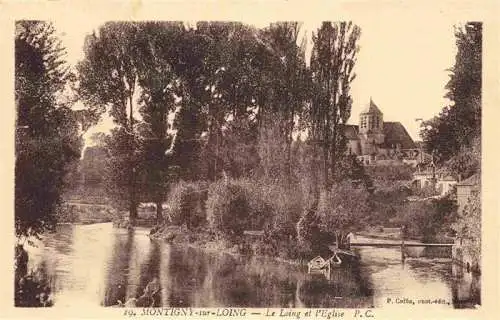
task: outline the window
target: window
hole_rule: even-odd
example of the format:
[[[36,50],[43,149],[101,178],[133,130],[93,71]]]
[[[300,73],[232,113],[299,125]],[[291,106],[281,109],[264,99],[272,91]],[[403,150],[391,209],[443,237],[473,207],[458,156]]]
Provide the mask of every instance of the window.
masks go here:
[[[366,117],[362,116],[364,117],[361,117],[361,128],[366,128],[367,125],[366,120],[367,120]]]

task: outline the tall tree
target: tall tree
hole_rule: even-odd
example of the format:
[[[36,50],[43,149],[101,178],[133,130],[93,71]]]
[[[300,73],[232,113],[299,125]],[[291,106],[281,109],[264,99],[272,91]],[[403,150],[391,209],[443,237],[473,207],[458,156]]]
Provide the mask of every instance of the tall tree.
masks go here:
[[[439,115],[422,123],[422,129],[421,134],[427,150],[436,154],[438,162],[442,163],[448,160],[458,153],[465,146],[471,146],[481,133],[481,103],[482,47],[482,22],[470,22],[462,26],[457,27],[455,32],[457,51],[454,65],[450,70],[450,79],[446,86],[447,92],[445,97],[452,101],[451,105],[443,108]]]
[[[327,190],[331,183],[331,177],[335,177],[337,164],[344,153],[345,146],[344,127],[350,117],[352,101],[350,94],[350,86],[355,77],[353,70],[356,60],[356,55],[359,50],[358,41],[360,34],[360,28],[350,22],[341,22],[337,23],[323,22],[321,26],[313,36],[313,45],[310,68],[312,73],[313,89],[313,96],[309,116],[310,136],[312,141],[322,148],[323,152],[324,185]]]
[[[291,148],[297,117],[301,115],[306,100],[309,87],[308,83],[305,54],[305,39],[299,39],[300,24],[296,22],[280,22],[271,24],[268,28],[261,31],[259,37],[262,52],[260,54],[262,60],[258,66],[260,75],[259,79],[258,112],[259,130],[270,131],[267,127],[270,120],[277,127],[274,133],[279,135],[278,140],[283,138],[283,170],[282,175],[286,176],[289,183],[292,174],[291,165]],[[260,137],[265,139],[265,132]],[[261,154],[264,158],[267,154]],[[264,159],[264,163],[269,162]]]
[[[138,28],[135,23],[125,22],[109,22],[99,28],[98,32],[88,36],[85,43],[85,57],[77,66],[79,78],[78,94],[86,106],[96,106],[101,114],[108,110],[118,127],[114,134],[120,135],[109,141],[121,144],[109,149],[119,152],[119,156],[112,157],[116,167],[114,171],[117,175],[115,181],[115,194],[119,195],[121,202],[127,201],[131,222],[135,221],[137,214],[138,199],[137,188],[137,154],[138,142],[136,138],[135,126],[136,122],[134,115],[137,110],[136,96],[138,88],[137,58],[140,49],[137,44]],[[123,192],[124,188],[129,192]]]
[[[15,97],[17,113],[15,151],[16,155],[15,170],[15,229],[18,236],[35,236],[54,225],[56,207],[60,203],[65,181],[65,176],[71,164],[79,158],[82,145],[76,114],[65,101],[61,99],[71,77],[64,59],[64,49],[56,35],[54,27],[48,23],[37,21],[20,21],[16,23],[15,46]]]
[[[255,38],[256,30],[241,23],[229,22],[199,22],[196,29],[193,33],[196,47],[193,51],[195,56],[201,57],[202,64],[193,64],[194,69],[198,69],[198,74],[194,91],[191,91],[190,99],[196,99],[201,112],[207,134],[207,141],[202,153],[207,165],[207,178],[213,180],[220,177],[226,162],[223,155],[228,155],[225,149],[224,132],[230,122],[248,120],[255,107],[255,101],[253,94],[255,87],[255,73],[252,64],[255,47]]]
[[[169,126],[169,117],[175,113],[177,96],[179,92],[179,78],[176,74],[173,65],[176,60],[175,47],[181,38],[184,28],[183,23],[165,23],[149,22],[140,25],[141,35],[141,41],[138,45],[141,50],[141,56],[137,64],[138,68],[139,84],[142,89],[140,101],[141,106],[140,111],[142,115],[141,146],[143,156],[141,166],[144,179],[143,184],[146,188],[148,198],[156,203],[158,223],[162,222],[162,204],[165,197],[173,163],[174,140],[168,132]]]

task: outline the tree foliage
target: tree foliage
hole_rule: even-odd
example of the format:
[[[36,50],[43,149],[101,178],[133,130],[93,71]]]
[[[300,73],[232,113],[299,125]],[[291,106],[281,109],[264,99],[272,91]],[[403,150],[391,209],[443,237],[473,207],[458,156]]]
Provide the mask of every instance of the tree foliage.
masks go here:
[[[64,57],[64,49],[55,34],[52,24],[38,21],[20,21],[16,23],[15,48],[15,97],[17,113],[16,130],[15,199],[15,217],[16,235],[21,236],[37,235],[55,224],[55,211],[60,202],[65,183],[65,177],[72,163],[79,158],[82,145],[76,113],[71,110],[67,100],[63,99],[65,90],[71,78]]]
[[[138,86],[138,63],[142,47],[138,45],[140,40],[139,28],[135,23],[123,22],[109,22],[100,27],[97,33],[87,36],[84,47],[85,57],[77,64],[78,76],[78,93],[80,98],[87,107],[94,108],[98,117],[108,110],[118,128],[111,134],[116,134],[108,141],[116,144],[109,148],[112,156],[110,164],[115,175],[109,180],[116,182],[113,194],[128,202],[131,220],[136,219],[138,202],[137,183],[138,142],[135,133],[135,113],[137,109],[137,103],[135,96]]]
[[[308,171],[316,165],[304,152],[317,149],[297,147],[292,136],[300,129],[309,131],[313,146],[319,140],[324,141],[318,146],[326,151],[324,161],[327,177],[336,172],[339,180],[367,181],[364,171],[353,159],[344,157],[343,127],[350,115],[351,101],[349,90],[354,77],[353,71],[360,29],[351,23],[324,23],[315,35],[311,68],[306,65],[305,40],[300,38],[300,24],[295,22],[279,22],[262,29],[235,22],[198,22],[195,28],[179,23],[168,22],[116,23],[105,24],[87,40],[84,60],[78,65],[80,97],[99,115],[108,109],[117,126],[107,140],[110,194],[123,206],[128,200],[131,217],[139,199],[156,202],[159,209],[171,181],[177,179],[170,169],[176,165],[180,179],[193,181],[200,178],[215,181],[226,176],[236,179],[257,178],[277,186],[299,182],[304,190],[312,188],[320,176],[308,177]],[[289,229],[296,224],[302,211],[302,202],[291,216],[277,208],[272,208],[274,221],[282,221]],[[264,195],[245,186],[247,199],[237,202],[243,206],[246,200],[253,215],[259,205],[252,202],[255,194]],[[237,205],[231,199],[235,187],[220,191],[226,206]],[[138,110],[141,117],[134,118]]]
[[[207,220],[205,206],[208,190],[207,185],[202,182],[192,183],[194,182],[185,182],[181,180],[172,187],[168,197],[169,209],[167,215],[167,221],[173,224],[178,225],[186,224],[189,230],[197,227],[206,225]]]
[[[447,197],[446,198],[409,202],[405,204],[405,205],[398,214],[400,224],[405,226],[407,230],[407,235],[414,238],[420,238],[425,241],[431,241],[436,240],[436,237],[441,234],[446,234],[450,232],[450,227],[456,218],[456,208],[455,201]]]
[[[319,30],[313,36],[313,47],[311,61],[312,84],[314,93],[309,114],[309,128],[312,141],[322,148],[324,185],[327,190],[331,184],[330,178],[337,174],[337,164],[340,158],[344,153],[346,141],[344,134],[344,126],[350,117],[352,101],[350,94],[350,86],[355,77],[353,69],[356,61],[356,55],[359,49],[357,42],[360,36],[360,28],[351,22],[343,22],[337,23],[323,22]]]
[[[347,183],[337,184],[332,186],[331,190],[322,193],[320,199],[318,206],[319,227],[322,232],[333,236],[338,246],[342,246],[348,233],[364,227],[364,223],[368,219],[371,209],[369,206],[369,199],[370,195],[364,187],[357,187],[348,182]]]
[[[422,123],[422,135],[426,149],[430,152],[434,151],[440,163],[443,163],[459,153],[464,146],[471,146],[481,133],[481,100],[482,51],[482,22],[469,22],[463,26],[457,27],[455,32],[457,48],[457,53],[454,66],[450,70],[450,79],[446,86],[447,92],[446,97],[452,101],[451,105],[444,107],[439,115]]]

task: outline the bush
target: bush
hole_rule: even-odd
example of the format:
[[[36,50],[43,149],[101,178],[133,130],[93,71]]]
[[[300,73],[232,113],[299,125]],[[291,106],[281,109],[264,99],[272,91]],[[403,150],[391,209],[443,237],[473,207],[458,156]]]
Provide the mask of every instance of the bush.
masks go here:
[[[207,216],[210,226],[220,234],[233,240],[245,239],[241,237],[244,230],[263,230],[265,234],[265,242],[257,241],[248,247],[255,253],[273,255],[284,254],[288,256],[292,253],[287,247],[290,242],[295,242],[297,237],[296,228],[302,210],[302,198],[298,191],[293,191],[277,184],[244,179],[213,182],[209,189],[207,203]]]
[[[443,198],[441,199],[434,199],[423,201],[416,201],[407,203],[403,208],[395,220],[406,226],[406,235],[413,238],[419,238],[425,241],[434,241],[438,235],[448,233],[452,223],[455,218],[455,202],[447,198]]]
[[[231,180],[227,182],[220,180],[211,184],[208,191],[208,196],[206,204],[207,219],[211,228],[225,236],[242,235],[248,220],[249,212],[249,207],[244,188],[239,184]]]
[[[364,227],[371,211],[369,205],[369,200],[370,194],[365,188],[359,187],[354,187],[349,183],[341,183],[333,186],[329,192],[323,192],[320,197],[318,208],[319,228],[325,234],[329,234],[335,237],[336,241],[340,244],[344,242],[344,239],[348,233]]]
[[[206,222],[205,202],[207,198],[207,187],[205,183],[201,182],[196,183],[180,181],[172,188],[168,197],[169,209],[167,215],[170,222],[175,225],[180,225],[185,224],[190,229],[198,227]]]

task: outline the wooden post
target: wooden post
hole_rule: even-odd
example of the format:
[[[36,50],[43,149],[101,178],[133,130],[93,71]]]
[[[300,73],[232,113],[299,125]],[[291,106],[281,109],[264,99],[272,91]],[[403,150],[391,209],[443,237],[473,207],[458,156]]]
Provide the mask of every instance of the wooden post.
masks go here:
[[[405,260],[405,255],[404,248],[405,250],[404,239],[404,226],[402,226],[401,229],[401,259],[403,264]]]
[[[403,264],[405,260],[405,254],[404,249],[405,251],[404,239],[402,239],[401,246],[401,257]]]

